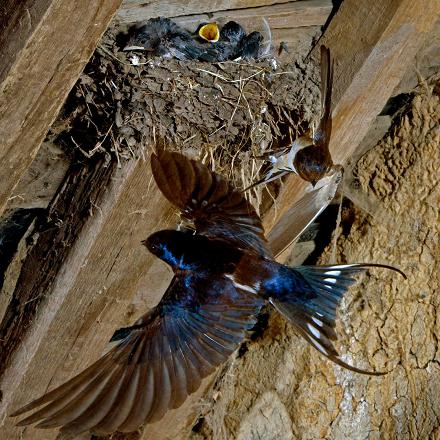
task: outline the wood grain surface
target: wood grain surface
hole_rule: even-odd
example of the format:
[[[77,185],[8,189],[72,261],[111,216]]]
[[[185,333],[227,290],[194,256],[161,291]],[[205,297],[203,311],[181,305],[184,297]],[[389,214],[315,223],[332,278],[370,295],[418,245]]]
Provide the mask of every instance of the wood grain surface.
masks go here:
[[[66,97],[95,48],[98,41],[122,0],[99,0],[91,2],[87,0],[80,0],[73,2],[66,0],[26,0],[22,2],[8,0],[2,4],[0,14],[0,97],[0,161],[3,165],[0,169],[0,214],[2,213],[11,193],[21,177],[34,158],[51,124],[57,115]]]

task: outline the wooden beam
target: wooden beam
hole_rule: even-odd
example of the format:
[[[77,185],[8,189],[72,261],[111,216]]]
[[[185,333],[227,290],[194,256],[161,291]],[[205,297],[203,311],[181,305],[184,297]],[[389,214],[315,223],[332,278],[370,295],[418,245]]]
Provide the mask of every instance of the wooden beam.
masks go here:
[[[32,326],[9,360],[8,367],[1,379],[2,400],[0,406],[0,420],[20,403],[42,393],[49,387],[70,377],[102,354],[107,342],[115,329],[130,324],[135,318],[157,303],[168,285],[172,274],[164,264],[145,249],[140,242],[154,231],[174,221],[173,212],[168,203],[153,186],[150,165],[142,161],[132,161],[124,165],[112,178],[104,196],[93,210],[93,214],[84,226],[52,284],[48,285]],[[15,428],[10,418],[6,418],[0,429],[0,438],[47,439],[56,438],[57,431]],[[35,276],[39,276],[40,267],[35,266]]]
[[[66,97],[95,48],[98,41],[122,0],[80,0],[73,2],[69,0],[28,0],[20,2],[9,0],[1,6],[0,23],[0,57],[2,61],[0,68],[0,161],[3,165],[0,169],[0,216],[17,182],[32,161],[49,127],[58,113]]]
[[[317,25],[315,26],[311,26],[295,28],[272,29],[272,44],[276,56],[281,42],[286,43],[290,53],[304,53],[304,57],[309,52],[312,45],[313,39],[318,38],[322,32],[322,27]]]
[[[48,440],[58,438],[57,430],[40,430],[32,428],[16,428],[7,416],[14,408],[66,380],[102,355],[111,336],[115,329],[132,324],[135,319],[159,301],[172,278],[172,272],[165,264],[148,252],[140,242],[154,231],[175,224],[177,218],[175,212],[154,185],[149,162],[132,161],[122,166],[113,177],[104,197],[94,210],[69,253],[53,284],[47,287],[32,326],[9,360],[9,366],[1,378],[0,385],[3,394],[0,406],[0,438],[31,440]],[[211,376],[204,380],[199,390],[178,409],[171,411],[159,422],[145,427],[151,438],[157,439],[174,438],[194,413],[194,402],[198,401],[212,381]]]
[[[248,31],[262,29],[262,17],[266,18],[271,28],[275,29],[305,27],[308,26],[322,26],[327,20],[333,7],[331,0],[308,0],[306,1],[299,1],[239,9],[217,10],[218,12],[189,15],[172,15],[172,13],[165,14],[184,27],[190,30],[195,30],[198,24],[202,22],[213,21],[217,21],[224,22],[230,19],[237,21],[245,27]],[[121,22],[125,23],[145,21],[152,17],[150,8],[141,6],[136,9],[136,13],[122,15],[123,8],[120,12],[118,18]],[[194,14],[197,8],[190,12]]]
[[[440,3],[436,0],[372,0],[367,3],[360,3],[356,0],[344,0],[320,42],[328,46],[335,61],[333,104],[333,127],[330,148],[335,163],[343,164],[353,153],[364,137],[375,118],[380,112],[407,69],[412,65],[416,53],[433,28],[440,14]],[[275,224],[282,221],[283,216],[290,217],[289,208],[304,195],[305,183],[298,177],[293,175],[288,178],[277,200],[276,209],[271,210],[265,220],[265,225],[269,230]],[[283,230],[277,227],[270,237],[274,243],[275,252],[283,246]]]
[[[196,14],[205,14],[213,12],[224,11],[232,9],[242,9],[268,5],[268,0],[216,0],[208,2],[202,2],[198,0],[173,0],[165,2],[162,0],[153,0],[146,2],[143,0],[123,0],[121,7],[117,12],[116,19],[125,22],[133,22],[140,21],[146,17],[150,18],[155,17],[173,17]],[[270,4],[285,3],[287,0],[271,0]],[[140,13],[142,18],[140,20],[139,15]]]

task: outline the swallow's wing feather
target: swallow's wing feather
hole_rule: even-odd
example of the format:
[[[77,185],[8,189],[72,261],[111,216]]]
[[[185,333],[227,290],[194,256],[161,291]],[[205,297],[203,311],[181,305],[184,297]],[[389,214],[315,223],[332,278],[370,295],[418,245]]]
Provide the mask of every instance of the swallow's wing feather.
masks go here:
[[[218,174],[211,171],[208,167],[197,161],[192,160],[181,154],[162,150],[157,154],[153,154],[151,158],[152,171],[157,184],[164,195],[172,204],[179,208],[183,217],[193,221],[197,232],[210,237],[226,239],[242,248],[251,249],[260,253],[267,253],[267,245],[261,220],[250,203],[245,198],[243,194],[232,186],[227,180]]]
[[[119,344],[79,375],[12,414],[16,416],[32,410],[39,409],[20,422],[20,426],[38,423],[37,427],[46,428],[61,426],[63,431],[74,435],[89,430],[99,434],[110,433],[116,431],[129,432],[138,428],[141,424],[158,420],[170,409],[179,407],[187,397],[199,387],[202,379],[208,375],[236,349],[249,329],[255,324],[255,318],[262,305],[262,299],[236,288],[228,278],[220,275],[206,283],[206,277],[191,274],[175,277],[160,303],[137,321],[135,325],[118,333]]]
[[[316,145],[328,147],[330,140],[332,128],[331,106],[333,79],[333,62],[330,56],[330,51],[326,46],[321,46],[321,119],[317,130],[314,136],[314,140]]]

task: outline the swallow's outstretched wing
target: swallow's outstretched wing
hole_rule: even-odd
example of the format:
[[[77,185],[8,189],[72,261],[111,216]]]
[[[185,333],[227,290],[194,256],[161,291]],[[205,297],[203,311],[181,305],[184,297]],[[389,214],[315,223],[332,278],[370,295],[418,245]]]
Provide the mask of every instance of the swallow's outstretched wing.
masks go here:
[[[192,160],[181,154],[162,150],[150,158],[154,177],[158,186],[166,198],[181,211],[181,216],[193,222],[197,232],[209,237],[225,239],[241,248],[250,249],[264,255],[268,252],[267,245],[261,220],[250,203],[245,198],[243,193],[234,188],[227,180],[198,161]]]
[[[158,420],[170,409],[179,407],[187,397],[199,387],[202,379],[214,371],[215,367],[224,362],[243,339],[247,330],[252,327],[262,304],[262,299],[234,287],[231,280],[221,275],[211,276],[208,283],[206,277],[193,274],[180,274],[174,278],[160,303],[136,322],[134,326],[118,331],[113,339],[119,339],[118,345],[79,375],[12,414],[16,416],[37,409],[34,413],[20,422],[18,426],[29,425],[38,422],[37,427],[43,428],[62,427],[61,431],[75,435],[88,430],[99,434],[110,433],[116,431],[129,432],[138,428],[141,424]]]

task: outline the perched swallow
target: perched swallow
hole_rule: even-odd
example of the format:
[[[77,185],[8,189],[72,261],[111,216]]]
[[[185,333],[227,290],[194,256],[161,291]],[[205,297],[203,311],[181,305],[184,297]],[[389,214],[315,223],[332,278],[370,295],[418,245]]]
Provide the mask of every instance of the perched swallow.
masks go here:
[[[201,24],[197,29],[195,38],[191,33],[184,29],[168,18],[159,17],[151,19],[144,25],[136,29],[134,33],[123,50],[127,51],[136,50],[146,51],[152,55],[167,58],[176,58],[180,60],[196,60],[210,62],[220,62],[242,58],[247,59],[259,57],[263,36],[258,32],[252,32],[247,36],[242,26],[233,21],[227,22],[220,31],[216,23]]]
[[[245,31],[241,25],[234,21],[229,21],[221,28],[219,40],[214,44],[208,48],[205,49],[200,58],[201,61],[214,62],[223,62],[229,60],[233,60],[237,58],[238,49],[241,42],[246,35]]]
[[[160,56],[166,58],[176,58],[180,60],[191,60],[198,59],[203,51],[199,44],[194,39],[190,33],[168,18],[159,17],[150,19],[146,24],[137,29],[124,48],[123,51],[140,50],[145,51],[155,56]]]
[[[220,34],[221,40],[227,42],[232,43],[239,44],[246,35],[244,28],[238,23],[234,21],[228,21],[221,29]]]
[[[61,426],[61,431],[75,435],[88,430],[97,434],[134,431],[142,424],[159,420],[167,410],[179,407],[187,397],[199,387],[201,380],[212,372],[236,350],[254,324],[262,306],[269,303],[291,322],[295,328],[314,348],[339,365],[363,374],[384,374],[361,370],[342,361],[332,342],[336,340],[335,326],[336,310],[343,295],[355,281],[354,276],[374,266],[389,269],[404,274],[395,268],[379,264],[352,264],[316,267],[308,266],[290,268],[274,261],[267,245],[261,220],[249,202],[226,179],[212,172],[204,165],[180,154],[163,151],[152,155],[151,164],[155,181],[166,198],[181,211],[181,215],[185,220],[193,222],[195,230],[162,230],[151,235],[143,242],[149,250],[173,269],[174,277],[159,304],[136,321],[133,326],[117,331],[113,339],[117,345],[87,369],[69,381],[15,412],[13,417],[35,409],[37,411],[17,424],[23,426],[38,422],[37,427],[50,428]]]
[[[292,172],[297,174],[306,181],[311,182],[313,186],[328,173],[333,168],[333,163],[329,148],[332,125],[331,110],[331,102],[333,75],[333,63],[330,59],[330,50],[324,46],[321,46],[321,119],[317,130],[313,138],[307,136],[301,137],[295,140],[292,145],[282,151],[280,155],[270,156],[272,166],[268,173],[262,178],[244,190],[244,191],[261,184],[268,183]]]

